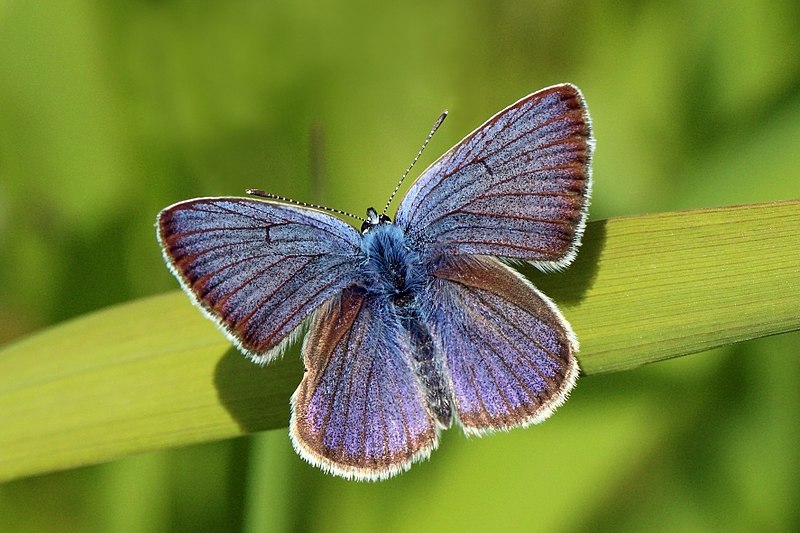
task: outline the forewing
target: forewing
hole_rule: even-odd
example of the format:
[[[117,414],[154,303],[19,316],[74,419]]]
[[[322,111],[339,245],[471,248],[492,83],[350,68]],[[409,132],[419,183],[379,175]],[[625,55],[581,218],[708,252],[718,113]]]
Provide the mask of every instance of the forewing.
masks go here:
[[[481,254],[528,260],[542,269],[556,269],[567,265],[574,258],[585,222],[590,193],[590,162],[593,144],[589,115],[580,91],[574,85],[564,84],[547,88],[527,96],[491,118],[429,167],[411,187],[398,209],[396,221],[417,246],[433,255],[440,251],[455,254]]]
[[[331,297],[353,282],[359,250],[360,237],[354,228],[339,220],[320,212],[267,201],[238,198],[204,198],[178,203],[165,209],[158,215],[157,232],[166,262],[191,297],[243,352],[256,362],[265,363],[277,357],[307,316]]]
[[[577,378],[579,370],[574,354],[577,350],[577,342],[569,325],[550,300],[539,292],[522,276],[496,259],[487,257],[452,257],[440,265],[434,274],[431,290],[432,311],[429,321],[436,348],[443,358],[447,369],[458,419],[466,433],[478,434],[536,423],[546,418],[565,401]]]
[[[350,479],[369,480],[383,479],[409,468],[414,461],[427,457],[437,444],[439,430],[427,405],[425,393],[415,373],[407,334],[399,328],[396,319],[386,320],[389,315],[388,302],[381,305],[376,298],[359,294],[350,289],[316,314],[303,346],[306,373],[292,400],[290,431],[295,449],[303,458],[327,471]]]

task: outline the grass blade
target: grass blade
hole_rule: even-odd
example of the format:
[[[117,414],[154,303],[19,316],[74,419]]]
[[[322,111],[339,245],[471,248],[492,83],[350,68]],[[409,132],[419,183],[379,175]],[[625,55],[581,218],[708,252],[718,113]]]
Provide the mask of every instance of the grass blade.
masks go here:
[[[230,437],[287,425],[288,399],[303,373],[295,347],[281,362],[259,369],[239,355],[209,321],[205,320],[178,291],[99,311],[36,334],[0,350],[0,481],[114,459],[134,453]],[[578,260],[565,273],[546,275],[523,269],[541,289],[559,303],[581,340],[580,363],[585,374],[618,371],[727,344],[800,329],[800,200],[777,203],[610,219],[589,224]]]

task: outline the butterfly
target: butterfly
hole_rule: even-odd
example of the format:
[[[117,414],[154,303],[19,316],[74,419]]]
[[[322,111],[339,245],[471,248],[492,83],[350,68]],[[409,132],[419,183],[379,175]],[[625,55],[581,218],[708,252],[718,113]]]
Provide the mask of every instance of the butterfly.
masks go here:
[[[508,264],[524,261],[543,271],[560,270],[574,260],[586,222],[591,186],[591,160],[594,147],[590,118],[581,92],[573,84],[560,84],[532,93],[493,116],[428,167],[409,188],[393,219],[370,208],[360,230],[316,207],[261,198],[211,197],[188,200],[166,207],[157,217],[157,235],[167,265],[193,301],[248,358],[261,365],[273,361],[307,329],[301,348],[306,372],[291,399],[290,438],[300,457],[328,472],[352,480],[380,480],[405,471],[437,447],[441,431],[457,423],[466,434],[480,435],[541,422],[566,400],[579,374],[576,335],[555,304]]]

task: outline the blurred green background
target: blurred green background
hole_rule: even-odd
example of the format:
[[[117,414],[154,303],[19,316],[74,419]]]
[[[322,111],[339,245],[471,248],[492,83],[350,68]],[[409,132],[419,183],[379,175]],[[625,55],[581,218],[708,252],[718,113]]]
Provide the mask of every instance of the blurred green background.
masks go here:
[[[452,112],[420,162],[421,169],[496,111],[538,88],[567,80],[580,85],[590,106],[597,140],[592,218],[800,197],[800,10],[796,2],[516,2],[470,1],[416,2],[100,1],[28,2],[0,1],[0,342],[4,343],[82,313],[178,287],[161,260],[153,229],[156,212],[170,203],[196,196],[239,195],[249,186],[362,214],[369,205],[382,205],[442,108]],[[450,430],[431,459],[392,481],[360,485],[323,475],[295,456],[285,430],[159,453],[0,485],[0,531],[374,530],[797,530],[800,525],[800,387],[799,336],[794,334],[760,340],[623,373],[582,378],[571,400],[545,425],[475,440]]]

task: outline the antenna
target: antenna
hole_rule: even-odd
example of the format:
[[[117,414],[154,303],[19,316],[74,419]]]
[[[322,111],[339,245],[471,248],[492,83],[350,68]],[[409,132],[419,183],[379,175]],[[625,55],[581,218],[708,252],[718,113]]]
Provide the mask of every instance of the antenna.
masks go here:
[[[341,210],[315,204],[298,201],[258,189],[246,189],[246,193],[250,195],[277,200],[298,206],[307,207],[338,214],[350,217],[365,222],[364,218],[352,214]]]
[[[419,151],[406,171],[404,172],[389,198],[386,205],[383,210],[382,215],[385,215],[390,205],[404,180],[419,159],[430,140],[441,125],[447,116],[448,112],[446,109],[441,114],[436,121],[427,137],[423,143]]]

